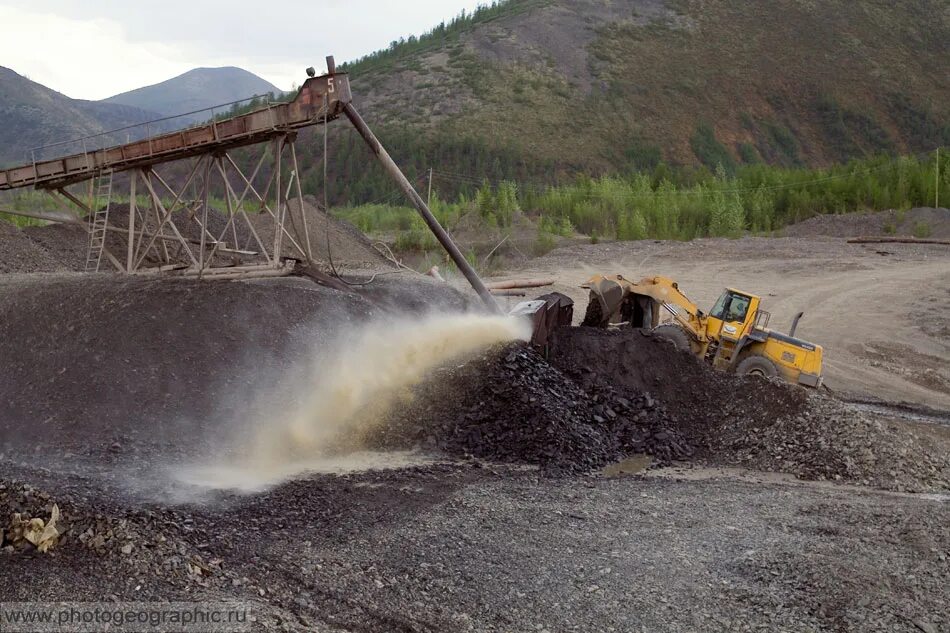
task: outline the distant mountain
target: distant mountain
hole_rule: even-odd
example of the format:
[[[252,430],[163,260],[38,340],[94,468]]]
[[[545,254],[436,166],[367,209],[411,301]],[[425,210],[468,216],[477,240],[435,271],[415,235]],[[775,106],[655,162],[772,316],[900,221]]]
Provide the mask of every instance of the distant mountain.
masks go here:
[[[127,92],[105,99],[103,103],[124,105],[158,112],[164,116],[173,116],[243,99],[248,97],[270,93],[281,94],[280,90],[272,84],[248,71],[234,67],[217,68],[198,68],[166,81]],[[207,113],[190,117],[183,117],[181,121],[194,121],[208,119]]]
[[[28,162],[31,158],[31,150],[44,145],[71,140],[158,118],[158,113],[131,106],[73,99],[30,80],[7,68],[0,66],[0,163],[12,163]],[[81,151],[82,143],[77,143],[39,151],[36,158],[47,158],[64,153]],[[120,133],[114,140],[125,140]]]

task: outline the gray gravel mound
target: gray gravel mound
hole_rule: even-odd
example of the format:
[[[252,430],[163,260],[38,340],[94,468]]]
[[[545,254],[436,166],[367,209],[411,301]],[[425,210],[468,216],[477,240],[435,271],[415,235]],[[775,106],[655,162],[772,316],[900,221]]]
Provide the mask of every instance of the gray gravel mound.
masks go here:
[[[735,418],[726,422],[715,445],[715,454],[723,456],[728,460],[756,470],[790,472],[804,479],[852,482],[877,488],[902,492],[944,492],[950,490],[950,445],[945,434],[931,434],[921,427],[912,427],[873,413],[857,410],[830,398],[816,395],[810,398],[802,412],[761,420]]]
[[[885,236],[889,235],[930,237],[937,239],[950,239],[950,209],[921,207],[902,212],[893,210],[871,213],[823,214],[786,227],[781,233],[787,237],[837,237],[846,238],[866,236]]]
[[[83,227],[64,224],[52,224],[45,226],[26,227],[23,232],[56,263],[49,267],[39,267],[25,272],[43,272],[80,271],[84,270],[88,247],[88,235]]]
[[[467,299],[445,284],[409,283],[387,276],[347,293],[322,287],[306,279],[290,278],[236,282],[200,282],[196,280],[77,275],[8,275],[0,278],[0,333],[3,361],[0,365],[0,450],[25,446],[39,454],[94,455],[111,461],[113,454],[132,460],[184,451],[201,453],[223,425],[242,416],[258,392],[294,378],[289,369],[309,361],[315,347],[333,340],[338,331],[386,313],[392,316],[383,300],[405,294],[429,310],[465,307]]]
[[[56,270],[60,268],[58,260],[32,241],[29,234],[19,229],[13,224],[0,219],[0,273],[22,273],[43,270]]]

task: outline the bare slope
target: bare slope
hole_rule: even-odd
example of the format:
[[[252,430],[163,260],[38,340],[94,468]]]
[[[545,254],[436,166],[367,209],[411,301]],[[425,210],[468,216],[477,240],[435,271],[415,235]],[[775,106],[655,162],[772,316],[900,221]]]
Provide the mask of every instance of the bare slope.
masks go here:
[[[914,236],[922,238],[950,239],[950,209],[942,208],[916,208],[905,211],[888,210],[876,213],[860,214],[822,215],[791,225],[783,230],[784,235],[791,237],[814,237],[818,236],[837,237],[886,236]]]
[[[73,99],[30,80],[7,68],[0,67],[0,164],[27,162],[31,159],[30,150],[38,146],[66,141],[157,118],[158,113],[133,106]],[[64,147],[62,154],[79,151],[81,145]]]
[[[880,151],[918,151],[950,142],[950,77],[932,71],[945,65],[950,20],[945,3],[933,0],[907,4],[876,0],[866,2],[783,0],[768,3],[685,0],[553,1],[515,0],[457,27],[438,30],[430,37],[397,46],[350,67],[355,92],[367,112],[379,121],[410,123],[428,131],[470,135],[497,147],[514,147],[526,157],[582,167],[615,168],[664,158],[678,163],[713,163],[725,156],[735,160],[817,164]]]

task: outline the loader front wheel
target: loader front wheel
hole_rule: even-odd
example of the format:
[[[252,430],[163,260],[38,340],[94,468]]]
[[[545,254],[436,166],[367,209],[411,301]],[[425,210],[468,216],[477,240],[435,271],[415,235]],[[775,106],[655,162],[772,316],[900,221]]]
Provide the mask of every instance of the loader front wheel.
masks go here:
[[[739,363],[735,373],[742,375],[756,375],[768,378],[778,377],[778,370],[775,364],[769,359],[760,355],[750,355]]]
[[[665,339],[673,343],[676,348],[687,352],[691,351],[690,339],[687,333],[681,326],[671,323],[669,324],[663,324],[656,327],[652,331],[655,335]]]

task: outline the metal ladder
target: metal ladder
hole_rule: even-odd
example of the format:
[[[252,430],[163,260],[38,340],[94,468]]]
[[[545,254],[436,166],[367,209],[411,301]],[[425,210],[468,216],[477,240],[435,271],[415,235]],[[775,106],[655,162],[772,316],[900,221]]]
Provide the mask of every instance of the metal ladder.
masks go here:
[[[113,178],[113,172],[109,171],[100,175],[96,185],[96,193],[93,203],[93,211],[91,219],[89,243],[85,267],[85,272],[98,272],[99,270],[106,239],[109,211],[111,204],[111,197]]]

